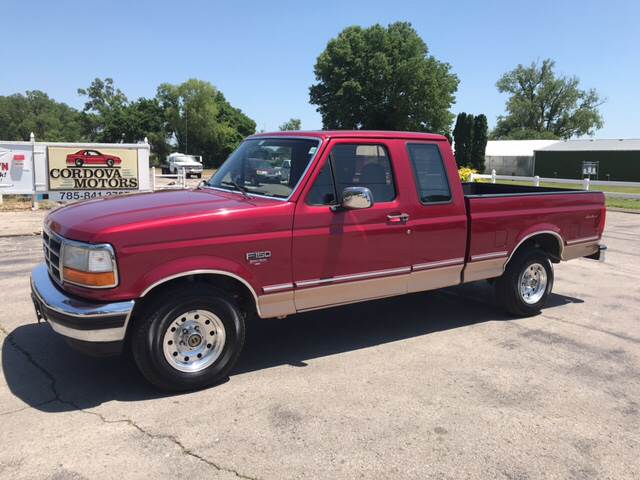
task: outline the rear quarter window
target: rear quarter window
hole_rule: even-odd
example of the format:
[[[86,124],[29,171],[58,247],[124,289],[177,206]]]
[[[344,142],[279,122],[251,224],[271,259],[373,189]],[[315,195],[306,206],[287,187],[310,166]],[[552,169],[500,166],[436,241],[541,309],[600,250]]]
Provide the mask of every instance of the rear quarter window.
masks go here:
[[[450,202],[452,197],[449,183],[439,148],[436,144],[408,144],[407,146],[416,181],[417,190],[421,203],[426,204]]]

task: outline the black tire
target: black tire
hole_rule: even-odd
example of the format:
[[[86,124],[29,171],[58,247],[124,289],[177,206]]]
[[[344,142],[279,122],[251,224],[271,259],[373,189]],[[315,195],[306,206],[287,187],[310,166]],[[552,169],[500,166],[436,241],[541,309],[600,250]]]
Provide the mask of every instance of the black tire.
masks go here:
[[[198,179],[201,179],[202,177],[202,173],[198,173],[197,176]]]
[[[75,164],[77,167],[81,167],[84,163],[84,161],[82,159],[78,158],[75,160]]]
[[[525,317],[539,314],[553,288],[554,276],[552,264],[548,255],[539,249],[527,248],[516,253],[508,263],[503,275],[495,280],[494,286],[498,303],[509,313],[518,317]],[[538,271],[538,279],[542,275],[537,266],[544,268],[545,282],[544,290],[538,290],[541,295],[538,299],[535,295],[526,301],[525,294],[521,293],[521,280],[525,271],[534,272]],[[537,280],[536,284],[541,283]]]
[[[112,158],[106,160],[106,162],[107,166],[111,168],[114,167],[115,163],[115,162]]]
[[[201,389],[215,384],[225,379],[238,358],[243,346],[245,337],[245,325],[242,313],[229,294],[209,286],[196,284],[174,289],[170,296],[157,295],[149,299],[148,303],[134,323],[131,340],[131,347],[134,359],[140,371],[150,383],[162,390],[183,391]],[[194,372],[183,372],[172,366],[166,358],[163,350],[165,334],[173,326],[175,319],[195,310],[205,310],[214,314],[224,324],[225,340],[221,352],[214,362],[202,370]]]

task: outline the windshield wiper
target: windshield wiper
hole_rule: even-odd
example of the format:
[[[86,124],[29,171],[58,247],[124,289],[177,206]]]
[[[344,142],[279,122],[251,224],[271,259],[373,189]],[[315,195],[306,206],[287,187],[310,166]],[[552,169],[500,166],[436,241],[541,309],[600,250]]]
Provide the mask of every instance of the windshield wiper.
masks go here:
[[[220,184],[223,185],[232,186],[242,194],[245,198],[250,199],[251,199],[246,188],[238,184],[235,180],[230,180],[232,181],[221,181]]]

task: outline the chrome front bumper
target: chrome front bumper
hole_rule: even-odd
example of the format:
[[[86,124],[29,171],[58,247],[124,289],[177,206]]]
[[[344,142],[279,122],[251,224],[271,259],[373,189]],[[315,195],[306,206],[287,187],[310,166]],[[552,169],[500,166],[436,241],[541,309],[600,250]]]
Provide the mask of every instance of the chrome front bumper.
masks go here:
[[[33,268],[31,276],[31,292],[38,320],[42,319],[47,321],[55,332],[65,337],[82,342],[120,342],[124,340],[128,323],[135,303],[133,300],[113,303],[99,303],[73,298],[65,294],[51,279],[44,263]]]

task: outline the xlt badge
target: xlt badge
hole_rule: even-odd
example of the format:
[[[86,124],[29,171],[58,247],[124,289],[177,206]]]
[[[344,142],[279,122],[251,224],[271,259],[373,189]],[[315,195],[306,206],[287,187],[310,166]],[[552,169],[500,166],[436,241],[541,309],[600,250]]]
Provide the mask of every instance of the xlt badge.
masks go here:
[[[246,253],[246,259],[250,264],[257,265],[264,263],[271,257],[271,251],[260,251],[258,252],[250,252]]]

